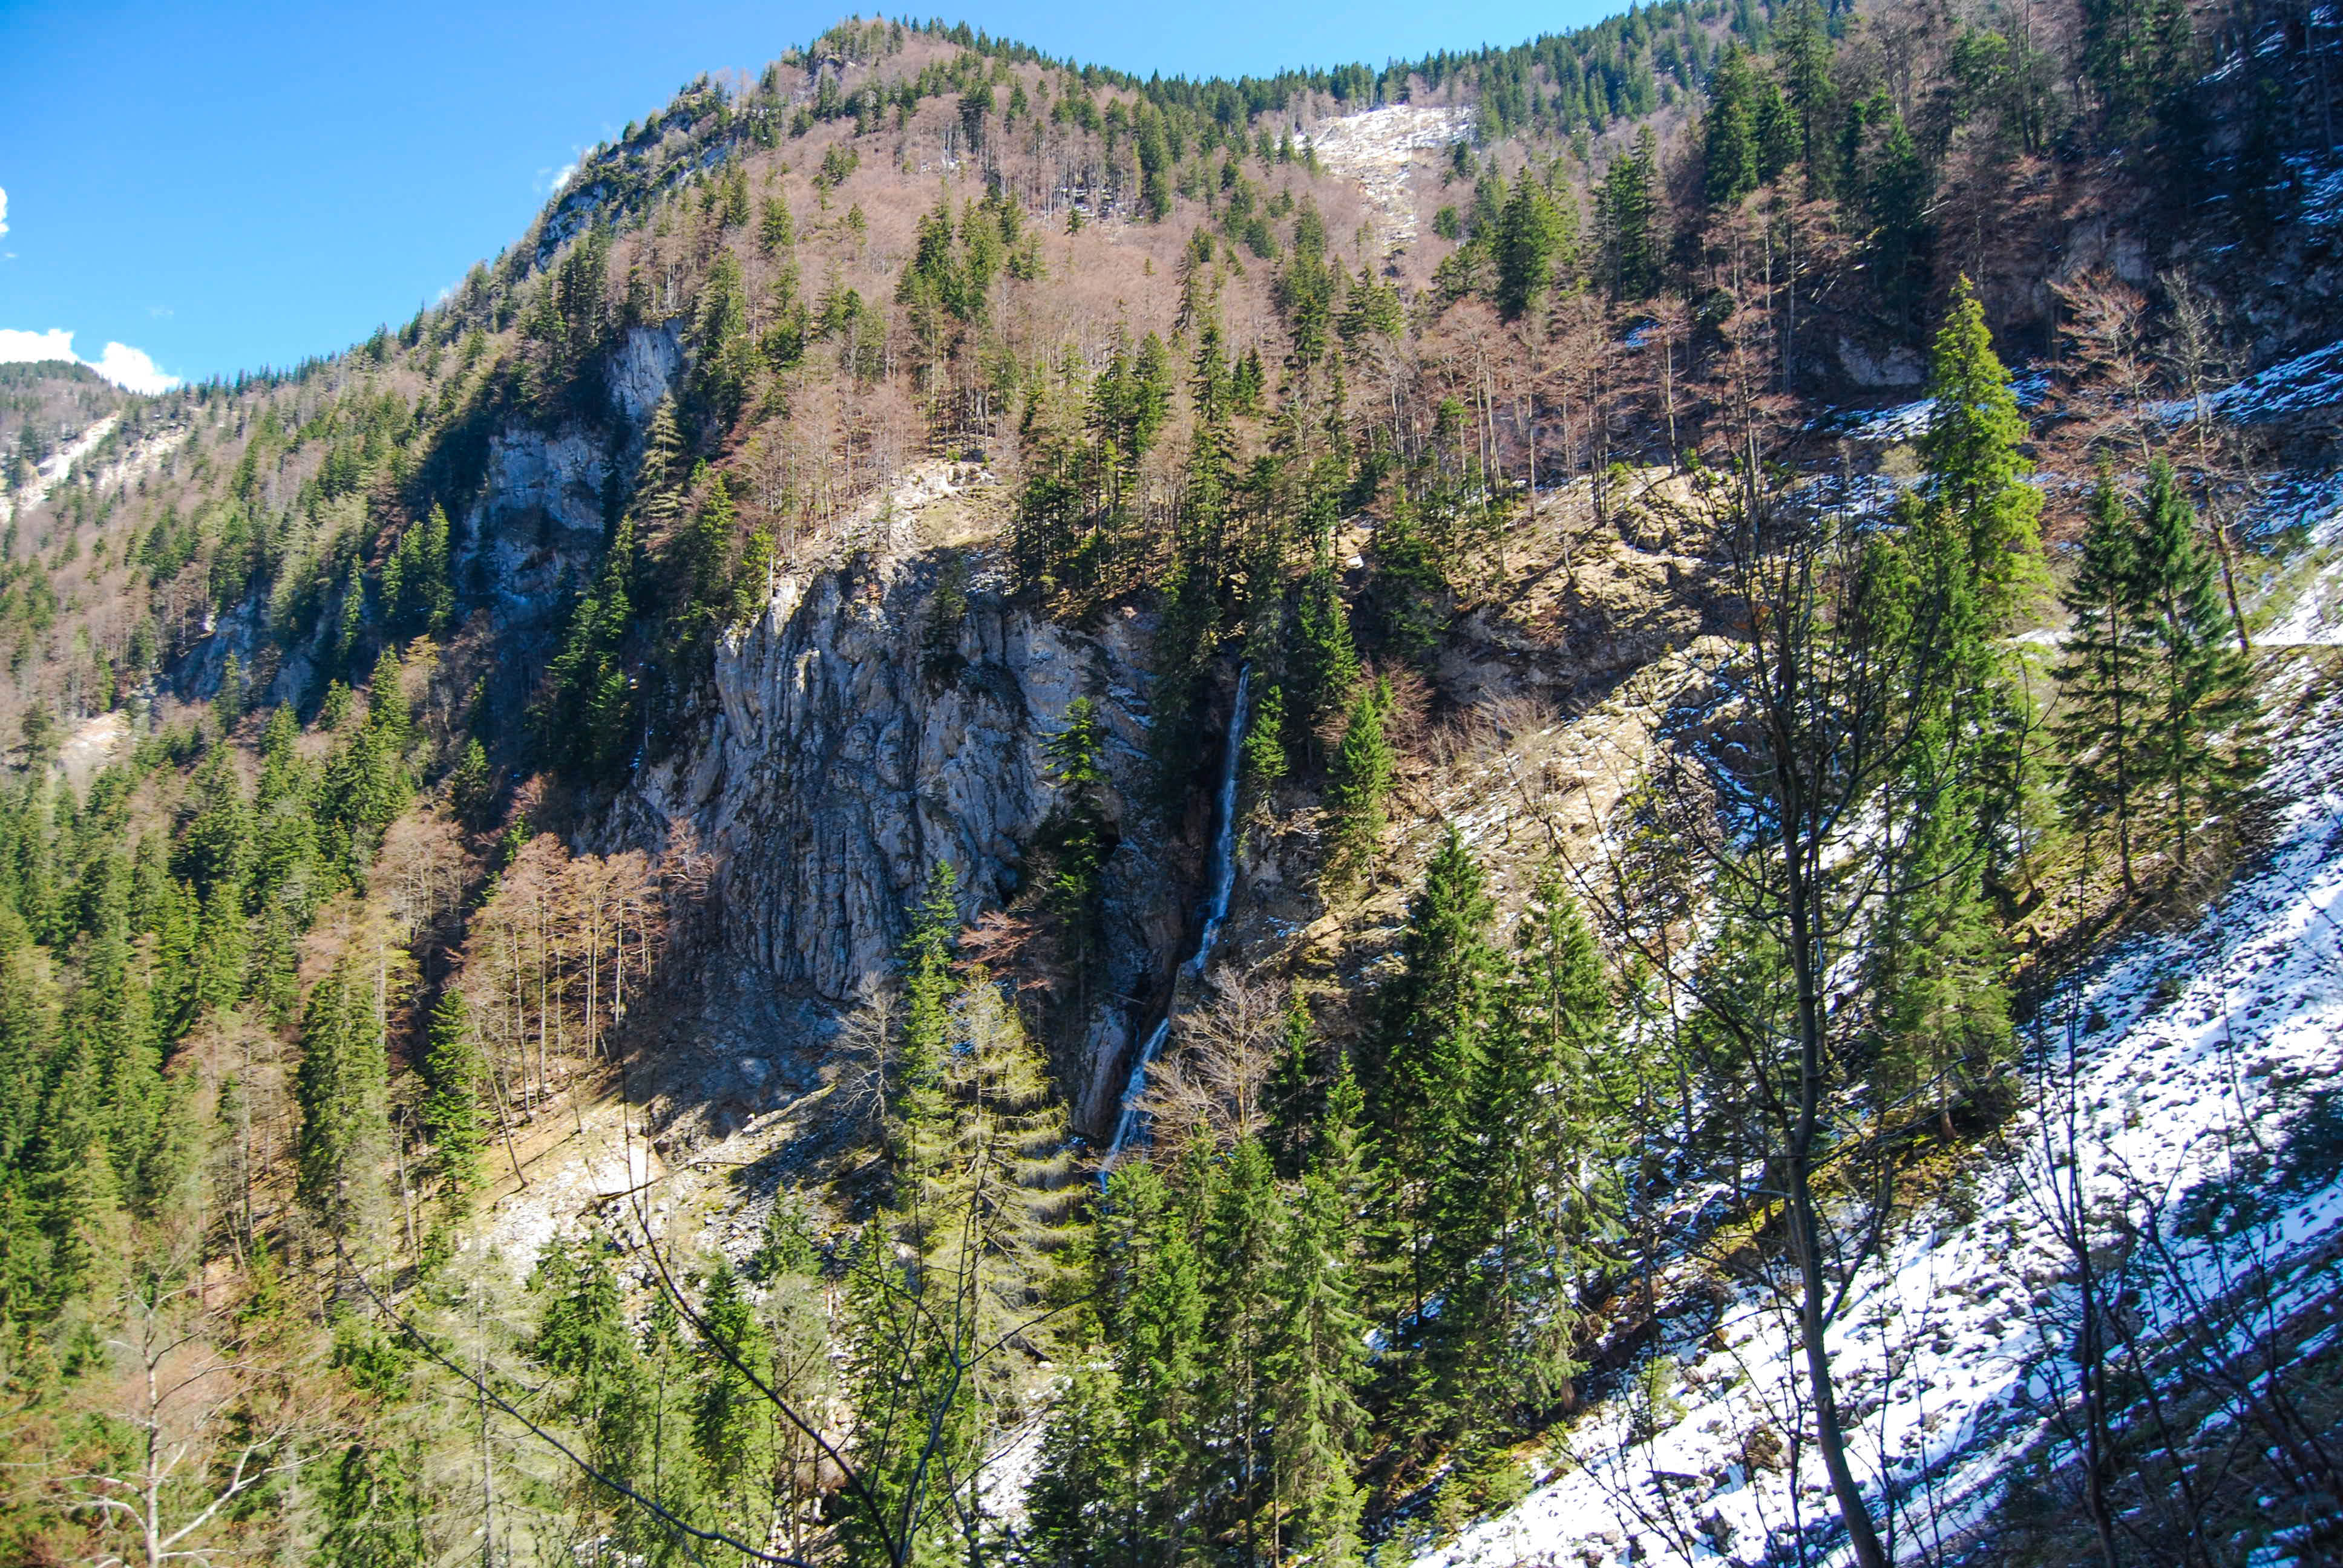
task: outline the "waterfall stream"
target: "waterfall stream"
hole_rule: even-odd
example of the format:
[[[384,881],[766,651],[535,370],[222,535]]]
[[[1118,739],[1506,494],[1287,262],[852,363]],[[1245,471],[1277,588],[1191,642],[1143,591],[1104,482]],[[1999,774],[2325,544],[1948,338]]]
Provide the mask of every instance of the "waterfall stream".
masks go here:
[[[1241,747],[1248,715],[1250,668],[1242,665],[1239,673],[1225,739],[1217,803],[1216,834],[1209,869],[1209,890],[1195,950],[1182,967],[1188,975],[1200,981],[1204,977],[1232,898],[1236,871],[1234,855]],[[1141,1120],[1140,1106],[1149,1070],[1167,1040],[1178,1005],[1178,979],[1175,975],[1173,993],[1162,1016],[1145,1040],[1121,1095],[1114,1135],[1099,1169],[1102,1182]]]

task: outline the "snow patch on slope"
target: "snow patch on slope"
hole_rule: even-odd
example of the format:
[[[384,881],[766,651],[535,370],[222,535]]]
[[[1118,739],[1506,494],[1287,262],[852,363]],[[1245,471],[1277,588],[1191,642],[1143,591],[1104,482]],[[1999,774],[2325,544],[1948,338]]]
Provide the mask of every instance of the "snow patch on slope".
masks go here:
[[[2318,711],[2278,748],[2268,782],[2285,823],[2276,851],[2186,933],[2131,944],[2104,961],[2058,1016],[2087,1020],[2075,1109],[2094,1196],[2128,1207],[2140,1191],[2170,1202],[2228,1178],[2240,1129],[2252,1125],[2266,1141],[2284,1118],[2288,1086],[2330,1079],[2343,1050],[2343,694],[2320,692]],[[2049,1160],[2038,1106],[2010,1129],[2022,1165],[1986,1174],[1976,1217],[1924,1216],[1862,1280],[1830,1339],[1858,1473],[1876,1514],[1892,1512],[1898,1542],[1933,1555],[1969,1540],[2000,1498],[2012,1461],[2046,1438],[2066,1368],[2073,1292],[2052,1226],[2027,1194],[2046,1190]],[[1805,1442],[1795,1336],[1784,1305],[1743,1284],[1712,1332],[1664,1345],[1661,1403],[1625,1393],[1595,1405],[1571,1430],[1544,1483],[1519,1506],[1416,1558],[1420,1568],[1462,1568],[1523,1562],[1659,1564],[1825,1561],[1841,1545],[1820,1463]],[[2274,1194],[2254,1238],[2273,1263],[2278,1312],[2336,1288],[2314,1261],[2343,1231],[2343,1182]],[[2179,1267],[2195,1291],[2224,1292],[2220,1259],[2181,1243]],[[2321,674],[2304,660],[2265,687],[2273,707],[2298,697]],[[2187,1320],[2151,1301],[2144,1334],[2169,1333]],[[1666,1284],[1690,1286],[1702,1271],[1679,1261]]]
[[[2343,646],[2343,473],[2298,472],[2266,480],[2240,517],[2240,531],[2247,538],[2264,542],[2268,552],[2260,562],[2247,564],[2240,573],[2240,587],[2246,589],[2247,618],[2257,643],[2264,647]]]
[[[2343,403],[2343,342],[2335,342],[2271,366],[2209,397],[2213,413],[2219,417],[2241,424],[2264,423],[2329,410]],[[2159,406],[2168,417],[2177,419],[2194,413],[2192,406],[2183,401]]]
[[[1321,164],[1332,172],[1358,182],[1382,219],[1382,240],[1386,248],[1401,247],[1415,238],[1417,220],[1411,180],[1419,153],[1442,150],[1471,135],[1473,117],[1470,109],[1391,105],[1319,123],[1307,140]]]
[[[2324,551],[2314,570],[2308,572],[2296,587],[2289,607],[2268,626],[2256,634],[2255,640],[2261,647],[2343,646],[2343,552]]]
[[[120,421],[119,414],[108,414],[98,419],[38,467],[38,477],[15,502],[0,501],[0,521],[12,520],[22,512],[37,508],[45,502],[49,495],[69,477],[75,464],[112,433]]]

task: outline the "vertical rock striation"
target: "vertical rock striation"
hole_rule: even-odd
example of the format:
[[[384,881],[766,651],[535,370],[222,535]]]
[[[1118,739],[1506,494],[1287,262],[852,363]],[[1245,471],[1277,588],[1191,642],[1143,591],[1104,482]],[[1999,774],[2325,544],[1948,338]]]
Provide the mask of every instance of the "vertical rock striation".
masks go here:
[[[1002,905],[1017,891],[1023,851],[1055,802],[1041,749],[1080,696],[1094,698],[1110,733],[1108,810],[1118,819],[1121,843],[1108,863],[1101,1007],[1075,1056],[1075,1081],[1064,1085],[1081,1129],[1110,1123],[1133,1021],[1156,1007],[1182,937],[1181,889],[1190,878],[1141,802],[1147,782],[1144,630],[1125,617],[1095,637],[1030,618],[981,581],[970,587],[955,628],[938,616],[936,598],[947,558],[941,553],[867,552],[841,567],[779,577],[761,613],[718,651],[714,680],[718,709],[693,745],[643,774],[634,802],[659,823],[689,821],[713,857],[721,949],[745,970],[775,986],[840,1007],[890,970],[905,929],[904,911],[941,860],[956,868],[966,916]]]

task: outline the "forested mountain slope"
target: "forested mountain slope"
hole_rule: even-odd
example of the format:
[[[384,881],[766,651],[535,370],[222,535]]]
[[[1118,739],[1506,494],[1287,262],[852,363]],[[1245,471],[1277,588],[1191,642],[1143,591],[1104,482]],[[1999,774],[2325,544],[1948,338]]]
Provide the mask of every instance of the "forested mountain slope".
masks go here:
[[[429,310],[332,358],[145,398],[24,373],[0,601],[10,771],[0,822],[0,1555],[26,1562],[1352,1563],[1360,1561],[2315,1563],[2338,1553],[2335,682],[2343,601],[2333,17],[2300,5],[1728,5],[1703,0],[1511,48],[1239,81],[1140,80],[951,27],[850,21],[746,82],[701,81],[588,157],[527,235]]]

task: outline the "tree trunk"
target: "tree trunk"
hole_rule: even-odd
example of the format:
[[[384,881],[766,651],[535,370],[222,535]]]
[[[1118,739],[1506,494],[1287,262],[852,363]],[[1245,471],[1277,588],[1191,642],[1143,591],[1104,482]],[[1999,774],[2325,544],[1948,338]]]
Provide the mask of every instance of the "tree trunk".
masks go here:
[[[1791,1243],[1800,1274],[1799,1322],[1815,1418],[1816,1438],[1856,1563],[1863,1568],[1888,1568],[1886,1556],[1847,1460],[1826,1343],[1825,1282],[1811,1184],[1813,1156],[1823,1087],[1822,971],[1813,900],[1816,893],[1805,859],[1809,841],[1804,833],[1785,831],[1784,843],[1791,958],[1795,986],[1800,1060],[1795,1123],[1785,1161],[1790,1201]],[[1805,806],[1785,764],[1785,822],[1802,822]]]

